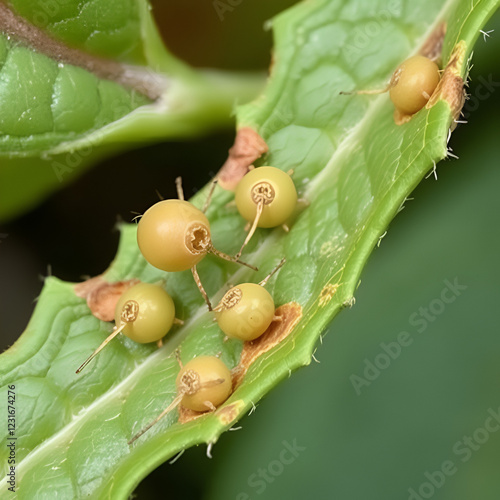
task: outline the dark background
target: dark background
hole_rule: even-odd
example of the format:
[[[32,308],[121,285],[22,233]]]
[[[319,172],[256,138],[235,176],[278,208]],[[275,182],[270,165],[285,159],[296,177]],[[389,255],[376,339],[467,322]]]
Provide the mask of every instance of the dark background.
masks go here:
[[[500,499],[500,432],[492,435],[464,462],[452,451],[456,442],[482,426],[490,408],[500,407],[500,342],[497,311],[500,281],[498,219],[500,204],[498,194],[500,146],[499,131],[500,91],[478,101],[482,78],[499,82],[500,25],[498,16],[487,29],[498,28],[488,41],[478,40],[469,90],[472,98],[466,106],[470,124],[458,128],[449,144],[461,160],[441,162],[438,169],[439,179],[429,178],[420,185],[370,260],[357,295],[357,305],[335,320],[317,354],[321,364],[301,370],[262,401],[254,415],[242,421],[243,430],[225,434],[214,448],[214,460],[207,460],[204,447],[188,450],[175,465],[163,465],[142,482],[136,492],[138,499],[169,498],[237,499],[240,493],[261,499],[287,498],[390,499],[409,498],[408,488],[417,489],[447,459],[457,464],[457,471],[431,493],[433,499]],[[232,129],[187,142],[170,142],[136,150],[104,162],[24,216],[0,227],[9,236],[0,242],[0,347],[12,344],[25,327],[43,283],[41,278],[49,273],[71,282],[103,272],[115,255],[118,239],[116,220],[130,220],[157,200],[157,190],[165,197],[175,197],[174,177],[183,175],[186,194],[190,195],[206,183],[224,161],[235,134]],[[261,29],[264,20],[294,1],[243,1],[221,21],[210,2],[180,1],[152,2],[163,34],[172,52],[194,65],[233,69],[266,69],[270,59],[271,36]],[[380,342],[392,342],[401,331],[408,331],[415,341],[358,397],[349,378],[354,374],[362,375],[366,360],[372,360],[381,352]],[[445,279],[455,279],[468,286],[467,290],[419,335],[408,321],[410,315],[439,297]],[[270,475],[263,492],[248,483],[249,478],[275,463],[285,445],[295,440],[305,450],[277,476]]]

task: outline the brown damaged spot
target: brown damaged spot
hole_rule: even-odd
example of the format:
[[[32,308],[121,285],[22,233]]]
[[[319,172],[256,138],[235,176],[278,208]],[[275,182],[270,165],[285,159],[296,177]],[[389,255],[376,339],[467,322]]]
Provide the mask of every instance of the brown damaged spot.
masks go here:
[[[184,424],[201,417],[207,414],[209,412],[197,412],[193,410],[183,407],[185,406],[179,405],[178,409],[179,415],[178,422],[182,424]]]
[[[292,302],[282,305],[277,309],[275,314],[279,319],[272,322],[269,327],[263,335],[251,342],[245,342],[240,358],[240,363],[232,370],[233,380],[233,390],[240,384],[250,366],[263,354],[273,348],[285,339],[292,331],[302,317],[302,308],[299,303]]]
[[[338,283],[334,285],[332,284],[327,284],[322,290],[319,297],[319,305],[322,307],[329,303],[337,291],[339,287]]]
[[[135,279],[113,283],[109,283],[100,276],[97,276],[79,284],[75,285],[74,290],[76,295],[87,300],[88,306],[95,317],[103,321],[114,321],[116,304],[123,293],[132,286],[138,283],[139,279]]]
[[[456,46],[444,71],[441,79],[436,90],[425,107],[429,109],[442,99],[449,104],[454,120],[458,119],[465,101],[464,81],[460,74],[465,61],[466,47],[465,41],[461,41]]]
[[[216,414],[220,422],[225,426],[230,424],[235,421],[240,414],[242,410],[245,406],[245,402],[242,400],[238,400],[233,403],[222,408],[216,412]]]
[[[275,51],[273,50],[271,50],[271,57],[269,67],[269,74],[272,74],[273,71],[276,63],[276,58]]]
[[[223,407],[216,411],[215,413],[222,425],[229,425],[238,417],[245,405],[244,400],[239,400],[231,404]],[[211,413],[210,411],[203,412],[199,412],[186,408],[180,404],[178,410],[179,414],[178,423],[184,424]]]
[[[238,130],[233,147],[229,151],[229,156],[217,175],[220,186],[228,190],[234,190],[241,179],[249,170],[254,161],[259,158],[268,151],[268,147],[266,143],[256,131],[249,127],[245,127]]]
[[[394,120],[397,126],[398,125],[402,125],[409,122],[412,119],[413,115],[409,115],[401,112],[400,110],[396,109],[394,112]]]
[[[440,66],[441,61],[441,57],[444,39],[446,34],[447,24],[444,22],[437,26],[436,28],[427,39],[422,47],[419,52],[419,54],[428,58],[434,61]]]

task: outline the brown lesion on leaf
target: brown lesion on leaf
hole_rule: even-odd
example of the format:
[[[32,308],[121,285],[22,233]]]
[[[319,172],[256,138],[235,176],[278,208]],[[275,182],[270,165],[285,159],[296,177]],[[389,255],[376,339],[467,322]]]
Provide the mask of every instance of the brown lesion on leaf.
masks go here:
[[[228,405],[220,408],[215,413],[221,424],[225,426],[229,425],[236,420],[245,406],[245,402],[242,400],[238,400]],[[185,408],[181,403],[178,409],[179,414],[178,423],[183,424],[188,423],[212,412],[207,409],[207,412],[199,412]]]
[[[242,400],[237,400],[237,401],[221,408],[221,409],[216,412],[217,417],[221,423],[221,424],[225,426],[229,425],[235,421],[241,413],[245,406],[245,402]]]
[[[202,416],[206,415],[206,412],[198,412],[185,408],[185,407],[181,405],[183,404],[179,405],[178,410],[179,416],[178,421],[180,424],[184,424],[196,419]]]
[[[419,52],[419,54],[430,59],[434,61],[440,66],[441,61],[441,57],[444,40],[446,34],[447,26],[446,22],[441,22],[429,36],[424,43]]]
[[[271,58],[270,60],[268,73],[271,74],[274,70],[276,62],[276,58],[275,51],[273,50],[271,50]]]
[[[254,161],[261,157],[264,154],[268,152],[268,147],[265,141],[256,131],[249,127],[243,127],[238,130],[233,147],[229,151],[229,156],[217,175],[220,186],[228,190],[234,190],[238,183],[249,170]]]
[[[466,48],[465,41],[460,41],[455,47],[451,55],[438,86],[425,107],[429,109],[442,99],[449,104],[454,120],[458,119],[465,101],[464,81],[461,76],[461,72],[465,62]]]
[[[397,125],[402,125],[409,122],[413,117],[415,115],[409,115],[404,113],[397,109],[395,109],[393,117],[396,124]]]
[[[339,284],[327,284],[322,290],[319,297],[319,305],[322,307],[329,303],[337,291],[339,287]]]
[[[32,24],[17,14],[7,5],[0,0],[0,31],[18,42],[35,50],[51,58],[59,63],[78,66],[94,74],[99,78],[113,81],[125,87],[138,92],[153,100],[160,99],[167,86],[167,79],[160,75],[135,66],[128,66],[112,60],[92,55],[80,50],[66,45],[62,42],[52,37],[40,28]]]
[[[249,368],[260,356],[273,348],[283,341],[293,330],[302,317],[302,307],[297,302],[290,302],[277,308],[275,314],[275,318],[265,333],[253,341],[245,342],[240,357],[240,363],[232,370],[233,382],[233,390],[240,384]]]
[[[74,286],[74,290],[76,295],[87,300],[87,304],[94,316],[100,320],[105,321],[113,321],[115,316],[115,310],[117,302],[123,293],[132,286],[140,282],[138,279],[134,279],[112,283],[107,282],[102,276],[97,276]]]

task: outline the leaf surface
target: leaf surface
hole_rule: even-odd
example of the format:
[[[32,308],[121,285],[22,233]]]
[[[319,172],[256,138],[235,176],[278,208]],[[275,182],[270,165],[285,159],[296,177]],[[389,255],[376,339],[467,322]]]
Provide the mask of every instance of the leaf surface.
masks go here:
[[[231,123],[231,112],[236,99],[246,100],[254,97],[261,86],[261,78],[254,76],[244,79],[240,75],[215,72],[196,71],[183,64],[167,52],[156,29],[147,0],[105,0],[52,2],[24,1],[0,2],[0,219],[4,219],[33,204],[40,198],[103,157],[141,143],[167,138],[190,136]],[[23,179],[33,172],[37,179],[27,190]]]
[[[262,397],[293,370],[310,362],[317,340],[328,323],[343,306],[351,305],[363,264],[415,186],[434,165],[447,154],[447,138],[453,118],[449,103],[443,100],[417,114],[409,123],[398,127],[393,121],[393,108],[387,96],[338,96],[341,90],[382,87],[398,64],[416,50],[442,21],[448,21],[444,65],[459,47],[461,57],[453,59],[458,74],[465,79],[468,59],[480,29],[498,6],[496,1],[392,2],[318,0],[304,2],[273,20],[276,42],[275,65],[265,93],[255,102],[238,110],[238,126],[252,126],[269,144],[270,154],[261,161],[285,169],[294,168],[294,180],[301,195],[311,202],[287,234],[280,229],[258,231],[245,254],[246,260],[259,266],[258,273],[208,257],[199,266],[200,277],[215,303],[230,282],[257,281],[264,277],[284,255],[288,262],[268,286],[277,304],[299,303],[302,313],[292,331],[279,344],[256,359],[229,400],[216,412],[182,425],[174,411],[129,448],[126,441],[159,414],[175,396],[175,378],[179,369],[172,351],[179,346],[184,363],[195,355],[220,353],[223,360],[231,369],[238,364],[242,344],[233,340],[226,342],[202,301],[189,272],[165,275],[144,262],[135,243],[135,225],[124,225],[118,256],[105,276],[110,282],[134,277],[151,283],[166,278],[166,288],[173,297],[178,315],[186,324],[169,334],[162,349],[138,345],[125,338],[115,340],[80,376],[73,372],[111,330],[111,325],[94,319],[83,300],[76,297],[72,285],[49,277],[29,326],[17,343],[1,356],[0,387],[15,383],[18,396],[19,487],[16,498],[52,498],[55,488],[67,497],[125,498],[143,476],[170,457],[194,444],[213,443]],[[216,248],[235,254],[244,238],[244,223],[229,203],[233,195],[218,188],[208,213]],[[205,189],[192,201],[201,207],[207,194]],[[359,33],[372,33],[367,42],[356,41]],[[379,19],[378,33],[368,22]]]

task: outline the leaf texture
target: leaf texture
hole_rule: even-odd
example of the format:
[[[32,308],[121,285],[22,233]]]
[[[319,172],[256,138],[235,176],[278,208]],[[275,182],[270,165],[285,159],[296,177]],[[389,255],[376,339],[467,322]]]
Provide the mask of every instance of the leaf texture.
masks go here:
[[[160,413],[175,396],[175,378],[179,369],[173,351],[179,346],[184,363],[196,355],[219,353],[230,369],[238,366],[243,346],[238,340],[226,341],[206,309],[189,272],[166,275],[146,264],[138,252],[134,225],[124,225],[117,258],[105,276],[109,281],[136,278],[149,282],[164,280],[185,325],[169,334],[162,349],[134,344],[126,338],[115,340],[80,376],[73,372],[111,330],[111,325],[94,319],[83,300],[76,297],[72,285],[48,277],[33,318],[24,334],[15,345],[1,356],[0,387],[15,383],[18,393],[19,499],[52,498],[56,489],[63,497],[126,498],[141,478],[165,460],[190,446],[201,443],[212,444],[275,385],[295,369],[309,363],[320,334],[341,308],[353,304],[360,273],[369,255],[413,189],[436,162],[447,156],[447,140],[454,117],[449,100],[439,99],[404,125],[395,125],[389,96],[339,96],[339,91],[383,86],[399,63],[422,46],[429,35],[445,20],[448,26],[442,65],[450,63],[461,79],[466,77],[468,60],[480,29],[499,4],[485,0],[472,3],[458,0],[443,2],[313,0],[302,3],[272,21],[276,42],[275,63],[266,91],[256,102],[238,109],[238,125],[255,128],[267,142],[270,152],[261,162],[294,171],[293,177],[301,196],[310,201],[287,234],[281,229],[259,230],[245,254],[246,260],[260,267],[257,273],[207,256],[198,268],[209,295],[216,301],[231,283],[261,280],[283,256],[288,262],[268,286],[278,305],[293,304],[295,317],[287,336],[255,358],[230,399],[215,412],[185,423],[179,423],[177,411],[170,414],[129,448],[126,441]],[[230,204],[233,195],[218,188],[208,213],[215,246],[225,252],[235,254],[244,238],[244,223]],[[192,202],[201,207],[207,191],[201,191]],[[356,41],[359,33],[372,33],[367,42]],[[369,23],[379,19],[379,31]],[[5,437],[1,438],[0,449],[5,450]]]

